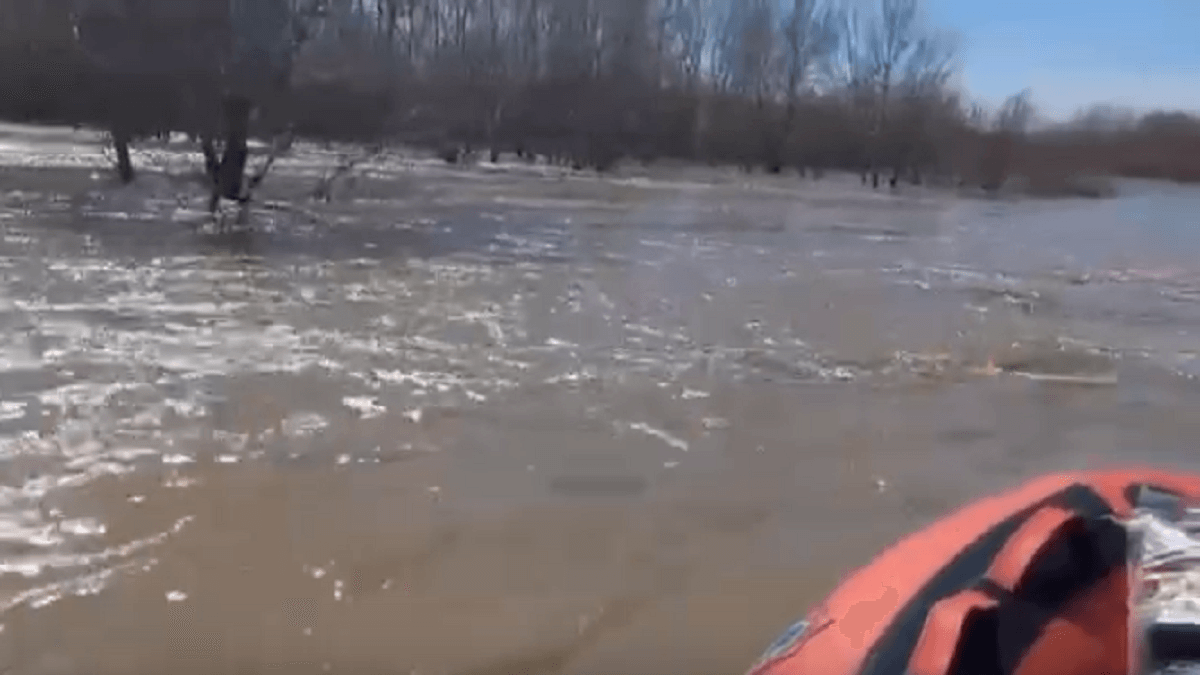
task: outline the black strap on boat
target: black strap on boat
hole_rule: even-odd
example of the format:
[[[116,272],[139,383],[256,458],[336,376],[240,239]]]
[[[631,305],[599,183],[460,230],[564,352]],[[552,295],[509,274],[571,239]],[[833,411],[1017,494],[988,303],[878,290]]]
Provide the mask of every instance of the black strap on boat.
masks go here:
[[[1050,548],[1065,547],[1065,553],[1055,550],[1040,556],[1019,590],[1019,605],[1002,596],[1001,610],[993,616],[978,617],[964,633],[959,645],[963,655],[962,670],[955,670],[952,675],[1004,675],[1002,662],[1015,663],[1015,659],[993,659],[989,668],[967,654],[987,655],[993,646],[1017,657],[1032,644],[1045,621],[1080,591],[1092,585],[1125,559],[1127,553],[1123,527],[1108,517],[1114,514],[1108,503],[1089,487],[1077,483],[1023,509],[995,526],[967,547],[936,574],[903,608],[871,650],[859,675],[903,675],[920,637],[930,610],[938,601],[970,588],[979,587],[992,563],[1024,522],[1045,506],[1057,506],[1070,510],[1088,522],[1084,532],[1065,537]],[[1016,616],[1022,613],[1033,622],[1028,636],[1022,627],[1026,622]],[[996,640],[1001,630],[1013,633],[1012,639]],[[1111,525],[1113,530],[1099,523]]]
[[[984,644],[996,656],[990,662],[981,662],[979,654],[963,649],[957,654],[947,675],[1010,675],[1038,639],[1046,625],[1074,599],[1103,580],[1127,561],[1127,541],[1125,528],[1111,518],[1096,518],[1087,522],[1085,527],[1050,543],[1049,547],[1026,573],[1021,586],[1014,590],[1001,587],[985,577],[975,586],[998,600],[990,625],[981,622],[964,627],[964,642],[975,648]]]

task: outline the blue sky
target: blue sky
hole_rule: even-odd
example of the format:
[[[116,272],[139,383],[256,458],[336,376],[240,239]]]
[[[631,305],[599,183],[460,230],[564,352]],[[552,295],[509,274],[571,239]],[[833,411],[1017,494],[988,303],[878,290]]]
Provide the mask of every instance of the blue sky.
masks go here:
[[[1108,102],[1140,109],[1161,108],[1200,110],[1200,0],[924,0],[931,24],[955,31],[961,42],[963,84],[976,98],[994,105],[1010,94],[1029,86],[1041,113],[1053,119],[1067,119],[1079,108],[1094,102]]]

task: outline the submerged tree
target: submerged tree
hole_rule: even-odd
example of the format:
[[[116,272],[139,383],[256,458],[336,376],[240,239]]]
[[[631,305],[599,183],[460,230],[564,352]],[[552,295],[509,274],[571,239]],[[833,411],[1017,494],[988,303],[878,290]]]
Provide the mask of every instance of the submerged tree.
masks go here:
[[[472,148],[489,144],[492,158],[504,150],[602,170],[623,155],[647,161],[663,154],[781,170],[784,166],[861,168],[929,161],[921,144],[934,132],[932,119],[942,120],[950,52],[918,22],[917,0],[359,0],[330,0],[323,15],[298,0],[76,0],[79,41],[90,61],[129,92],[110,97],[109,123],[122,148],[149,126],[166,124],[155,111],[177,108],[174,124],[200,136],[217,198],[242,194],[251,109],[286,92],[296,101],[297,131],[315,136],[366,139],[383,134],[439,150],[449,161],[472,155]],[[169,93],[171,106],[138,103],[158,88]],[[279,118],[266,106],[257,125]],[[897,142],[905,134],[922,134],[922,142]],[[126,156],[122,173],[128,179],[133,173]],[[302,56],[296,49],[311,35]]]
[[[213,209],[220,197],[243,200],[251,113],[267,97],[278,96],[287,88],[296,51],[305,40],[324,9],[319,0],[299,4],[294,0],[78,0],[73,17],[75,40],[92,66],[105,75],[108,84],[104,112],[117,151],[119,176],[127,183],[135,177],[128,147],[135,136],[164,131],[187,131],[200,138],[205,157],[205,168],[213,187]]]

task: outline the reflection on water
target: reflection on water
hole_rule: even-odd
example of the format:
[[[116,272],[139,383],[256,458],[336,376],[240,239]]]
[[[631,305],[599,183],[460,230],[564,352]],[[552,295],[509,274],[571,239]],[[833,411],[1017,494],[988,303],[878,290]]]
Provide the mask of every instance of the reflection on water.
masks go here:
[[[375,161],[328,205],[300,200],[329,153],[306,147],[271,176],[252,234],[206,235],[200,193],[183,173],[191,160],[173,149],[147,152],[152,170],[136,186],[116,188],[95,174],[101,158],[70,132],[6,130],[0,228],[0,663],[18,673],[348,671],[364,667],[403,673],[739,673],[783,626],[883,543],[977,494],[1038,472],[1122,460],[1193,464],[1196,345],[1200,275],[1187,219],[1200,207],[1200,193],[1138,184],[1114,202],[959,203],[934,193],[872,194],[836,177],[818,184],[668,167],[604,180],[515,165],[462,170],[400,155]]]

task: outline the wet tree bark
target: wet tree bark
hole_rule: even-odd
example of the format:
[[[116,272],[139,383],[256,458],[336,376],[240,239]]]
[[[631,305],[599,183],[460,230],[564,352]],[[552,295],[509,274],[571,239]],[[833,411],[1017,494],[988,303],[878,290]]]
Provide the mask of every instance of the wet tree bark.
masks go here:
[[[117,170],[119,178],[123,183],[128,184],[132,182],[135,176],[130,154],[131,134],[124,124],[119,122],[113,125],[112,134],[114,146],[117,157]]]
[[[248,145],[249,121],[252,105],[248,97],[232,94],[227,95],[223,103],[225,122],[225,141],[218,174],[218,188],[220,196],[230,200],[241,200],[244,182],[244,175],[248,157]]]
[[[200,140],[200,144],[204,159],[205,173],[213,185],[217,184],[219,180],[219,175],[220,159],[216,150],[213,136],[205,133]]]
[[[215,214],[222,198],[234,201],[244,201],[245,172],[248,161],[249,118],[253,105],[247,97],[228,93],[222,98],[221,119],[223,130],[223,146],[219,154],[212,134],[204,134],[200,142],[205,161],[205,171],[211,181],[212,188],[208,210]]]

